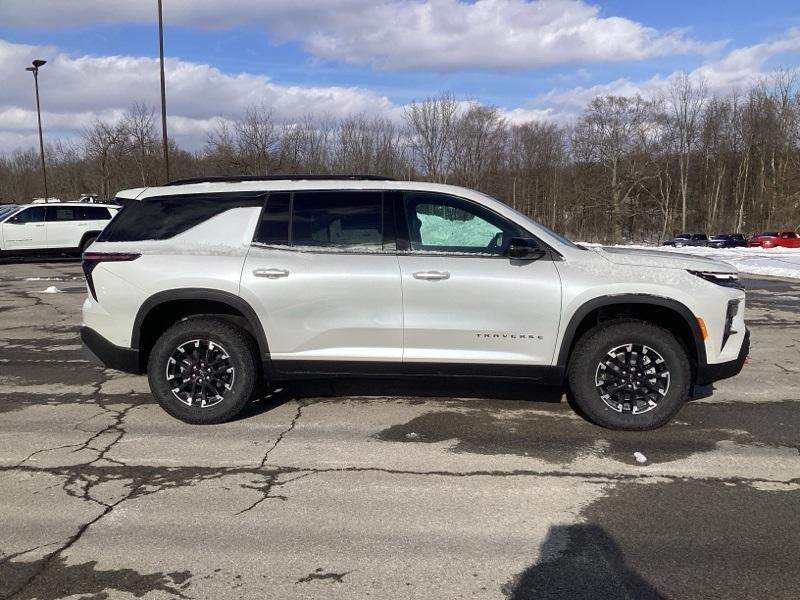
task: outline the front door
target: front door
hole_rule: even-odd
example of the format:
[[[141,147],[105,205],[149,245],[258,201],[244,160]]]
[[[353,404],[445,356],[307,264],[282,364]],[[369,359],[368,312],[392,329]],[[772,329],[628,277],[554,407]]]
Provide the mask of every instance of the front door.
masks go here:
[[[47,239],[44,206],[35,206],[24,209],[8,219],[2,224],[3,242],[3,250],[24,250],[45,249],[47,245]]]
[[[404,307],[404,363],[459,363],[480,365],[484,368],[475,374],[493,374],[492,365],[497,365],[496,374],[524,373],[525,369],[515,370],[502,367],[548,366],[552,364],[561,310],[561,288],[559,276],[550,256],[535,260],[511,260],[505,256],[511,237],[532,237],[520,227],[502,216],[469,200],[444,194],[421,192],[404,192],[399,212],[400,231],[407,232],[408,250],[399,253]]]
[[[395,250],[392,219],[386,219],[382,192],[329,190],[270,194],[253,244],[246,259],[241,281],[241,294],[255,309],[263,325],[274,367],[283,372],[348,372],[370,367],[365,362],[400,364],[402,357],[402,306],[399,265]]]

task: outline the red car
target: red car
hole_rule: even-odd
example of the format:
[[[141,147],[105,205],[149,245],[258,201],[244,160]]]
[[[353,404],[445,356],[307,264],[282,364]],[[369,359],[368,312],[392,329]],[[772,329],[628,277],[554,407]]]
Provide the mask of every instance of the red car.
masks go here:
[[[771,232],[766,232],[755,235],[748,240],[748,246],[753,247],[774,248],[772,247],[800,248],[800,235],[793,231],[787,231],[779,232],[773,231]]]

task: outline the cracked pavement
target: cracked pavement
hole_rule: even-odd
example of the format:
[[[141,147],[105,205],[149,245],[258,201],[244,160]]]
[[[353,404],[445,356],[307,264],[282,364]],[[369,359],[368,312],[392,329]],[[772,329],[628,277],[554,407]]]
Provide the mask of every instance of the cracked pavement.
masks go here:
[[[796,518],[800,499],[800,284],[774,279],[748,280],[748,318],[753,340],[751,359],[743,374],[686,405],[673,424],[654,432],[624,433],[602,430],[583,421],[551,391],[515,385],[405,381],[296,383],[257,401],[237,421],[216,427],[193,427],[171,419],[152,401],[144,378],[102,369],[86,361],[77,335],[84,290],[77,262],[0,265],[0,599],[113,598],[689,598],[797,598],[800,594],[800,519]],[[41,294],[51,284],[64,293]],[[647,463],[637,463],[633,452],[644,453]]]

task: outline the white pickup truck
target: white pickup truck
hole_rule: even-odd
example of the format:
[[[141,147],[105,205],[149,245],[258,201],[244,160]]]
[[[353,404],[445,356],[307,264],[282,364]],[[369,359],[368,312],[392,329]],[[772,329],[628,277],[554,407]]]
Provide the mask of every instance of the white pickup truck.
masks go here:
[[[13,254],[82,252],[93,242],[120,207],[115,205],[76,203],[54,203],[50,204],[0,205],[0,254]]]

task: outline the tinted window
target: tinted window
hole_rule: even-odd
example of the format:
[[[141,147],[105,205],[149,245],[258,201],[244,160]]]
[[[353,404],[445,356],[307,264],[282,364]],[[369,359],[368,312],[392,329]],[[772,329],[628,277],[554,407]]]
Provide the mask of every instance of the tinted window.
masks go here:
[[[165,196],[127,202],[124,208],[109,224],[98,237],[98,241],[116,242],[121,241],[164,240],[179,234],[215,216],[233,208],[263,205],[264,192],[239,192],[234,193],[182,195]]]
[[[325,191],[323,192],[298,192],[293,194],[291,228],[291,243],[295,246],[307,245],[312,246],[356,247],[375,249],[382,249],[383,236],[382,197],[381,192],[337,192]]]
[[[524,235],[519,227],[496,214],[484,208],[459,198],[444,195],[419,192],[404,193],[405,214],[409,233],[409,242],[411,250],[418,250],[502,254],[506,252],[510,239]]]
[[[290,207],[291,193],[271,193],[268,198],[260,223],[255,239],[255,241],[268,244],[289,245],[289,229]]]
[[[90,206],[77,207],[78,215],[79,220],[108,220],[111,218],[108,209],[102,207]]]
[[[47,213],[47,221],[72,221],[77,220],[76,211],[75,207],[51,206],[46,207]]]
[[[782,234],[781,233],[781,237],[785,239],[794,239],[798,237],[796,233],[794,232],[786,232]]]
[[[18,222],[25,223],[41,222],[45,221],[45,207],[32,207],[22,211],[16,215],[16,219]]]
[[[694,240],[706,240],[708,239],[707,235],[703,234],[696,234],[692,236],[693,241]]]

